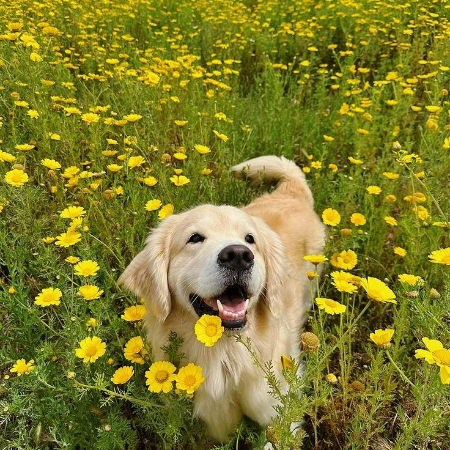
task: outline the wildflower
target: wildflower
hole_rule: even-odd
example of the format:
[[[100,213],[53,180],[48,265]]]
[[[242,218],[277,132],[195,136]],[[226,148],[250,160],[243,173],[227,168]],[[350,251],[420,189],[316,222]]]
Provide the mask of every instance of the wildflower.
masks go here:
[[[174,210],[174,206],[171,204],[165,204],[160,210],[158,214],[158,218],[161,220],[165,219],[167,217],[172,214]]]
[[[41,159],[41,164],[45,167],[51,170],[57,170],[61,168],[61,164],[55,160],[46,158],[42,160]]]
[[[332,163],[328,165],[328,168],[334,173],[336,173],[338,170],[338,166],[335,164]]]
[[[77,275],[87,277],[96,275],[96,274],[99,269],[98,263],[94,261],[90,260],[85,260],[87,261],[82,261],[77,264],[74,267],[76,276]]]
[[[63,218],[68,218],[72,219],[77,218],[86,214],[86,210],[82,207],[72,206],[68,206],[70,207],[66,208],[61,212],[60,217]]]
[[[213,132],[219,140],[224,141],[224,142],[228,141],[228,136],[225,135],[220,133],[215,130],[213,130]]]
[[[132,322],[141,320],[145,314],[146,310],[146,308],[142,305],[134,305],[136,306],[131,306],[125,309],[124,314],[120,317],[126,321]]]
[[[20,359],[16,361],[16,362],[10,370],[11,373],[17,373],[18,377],[25,374],[29,374],[32,370],[36,369],[35,368],[33,359],[28,362],[28,364],[24,359]]]
[[[161,200],[157,199],[152,199],[154,200],[150,200],[146,203],[145,208],[148,211],[153,211],[157,210],[161,207],[162,203]]]
[[[55,240],[55,238],[53,237],[44,237],[43,239],[42,237],[42,241],[46,244],[50,244],[54,242]]]
[[[106,349],[106,345],[99,337],[93,336],[92,338],[88,337],[80,342],[80,348],[76,349],[75,353],[77,357],[82,358],[84,363],[90,362],[94,362],[105,353]]]
[[[421,286],[425,283],[422,277],[409,274],[402,274],[398,276],[399,281],[402,283],[407,284],[410,286],[417,286],[415,285]]]
[[[80,295],[86,300],[88,301],[92,300],[97,299],[102,295],[104,291],[99,289],[97,286],[93,285],[84,285],[79,288],[78,293]]]
[[[356,266],[358,261],[356,253],[350,249],[349,250],[345,250],[339,253],[333,254],[330,260],[331,263],[334,267],[346,270],[352,270]]]
[[[327,209],[323,211],[322,215],[323,223],[327,225],[334,226],[338,225],[340,223],[341,217],[339,213],[335,210],[331,208],[327,208]]]
[[[315,301],[319,308],[323,310],[327,313],[332,315],[336,314],[340,314],[346,311],[346,306],[342,304],[331,299],[325,298],[316,298]]]
[[[370,335],[370,339],[379,347],[385,348],[390,346],[390,342],[394,333],[394,329],[379,329],[372,333]]]
[[[317,350],[320,346],[320,342],[318,338],[314,333],[310,332],[305,332],[300,335],[300,343],[303,350],[307,352],[313,352]]]
[[[331,283],[335,286],[338,291],[342,292],[353,293],[357,291],[357,287],[353,284],[350,282],[342,280],[337,279],[335,280]]]
[[[125,358],[133,363],[144,364],[144,358],[149,354],[144,347],[144,342],[140,336],[135,336],[137,337],[132,338],[125,344],[124,353]]]
[[[112,172],[116,172],[120,171],[123,167],[123,166],[116,164],[109,164],[111,165],[107,165],[107,169]]]
[[[35,119],[39,118],[40,115],[39,115],[38,111],[37,111],[33,109],[27,111],[27,114],[30,118]]]
[[[98,114],[92,113],[86,113],[81,116],[83,122],[84,122],[89,125],[93,123],[97,123],[100,119],[100,117]]]
[[[399,178],[400,175],[396,173],[388,172],[383,172],[383,176],[391,180],[395,180]]]
[[[364,215],[359,213],[353,213],[351,216],[350,221],[356,226],[361,226],[366,224],[366,219]]]
[[[35,145],[29,144],[18,144],[14,147],[17,149],[21,151],[28,151],[33,149],[34,147],[35,149]]]
[[[81,240],[81,234],[77,232],[73,232],[69,231],[67,233],[63,233],[56,237],[56,245],[61,247],[65,247],[66,248],[73,245],[77,243]]]
[[[295,366],[295,364],[293,360],[289,357],[285,355],[281,355],[281,360],[282,368],[285,369],[293,369]]]
[[[123,119],[127,121],[132,123],[137,121],[141,119],[142,117],[141,115],[137,114],[131,114],[123,116]]]
[[[398,224],[397,220],[394,218],[390,216],[385,216],[384,219],[386,223],[392,226],[397,226]]]
[[[385,201],[388,203],[394,203],[397,199],[396,195],[390,194],[385,197]]]
[[[326,256],[322,255],[311,254],[313,255],[307,255],[302,258],[307,261],[313,263],[311,264],[317,265],[322,263],[328,260],[328,259]]]
[[[366,292],[369,299],[376,301],[383,302],[397,303],[395,299],[396,297],[394,293],[385,283],[378,279],[373,277],[368,277],[361,280],[361,285]]]
[[[446,265],[450,265],[450,247],[446,248],[433,251],[428,257],[432,263],[442,264]]]
[[[86,326],[89,327],[94,327],[98,325],[98,321],[94,318],[89,318],[86,322]]]
[[[182,175],[175,175],[171,177],[170,176],[170,181],[177,186],[182,186],[189,183],[190,181],[190,179]]]
[[[4,178],[6,182],[7,183],[12,186],[19,187],[25,184],[28,180],[29,179],[27,174],[22,170],[18,169],[14,169],[6,173]]]
[[[196,151],[200,154],[206,154],[212,151],[211,150],[209,147],[200,144],[196,144],[194,147]]]
[[[174,123],[179,126],[182,127],[184,127],[188,122],[189,121],[183,120],[175,120]]]
[[[207,347],[213,346],[221,337],[224,331],[220,317],[205,314],[196,322],[194,330],[198,341],[202,343]]]
[[[0,162],[13,162],[16,158],[15,156],[7,152],[0,150]]]
[[[52,305],[59,305],[62,294],[61,290],[57,288],[50,287],[42,290],[35,298],[35,303],[36,305],[44,307]]]
[[[363,161],[359,159],[356,159],[351,156],[348,157],[349,162],[355,165],[359,165],[363,164]]]
[[[401,257],[405,257],[407,253],[407,252],[404,248],[400,247],[394,247],[393,251],[394,251],[395,254]]]
[[[129,381],[129,380],[133,375],[134,374],[134,370],[132,366],[125,366],[121,367],[115,371],[111,380],[114,384],[124,384]]]
[[[319,273],[312,271],[307,271],[307,275],[309,280],[312,280],[318,277],[319,275]]]
[[[172,363],[165,361],[157,361],[150,366],[149,370],[144,373],[147,379],[146,383],[150,392],[159,393],[162,391],[163,393],[167,393],[171,391],[173,387],[173,382],[176,378],[175,372],[176,368]]]
[[[132,156],[134,157],[130,157],[128,161],[128,167],[133,168],[138,167],[145,163],[145,159],[141,156]]]
[[[331,136],[325,135],[323,135],[323,138],[325,142],[333,142],[334,140],[335,139]]]
[[[181,368],[176,376],[176,385],[178,389],[185,390],[187,394],[193,394],[205,380],[202,374],[202,368],[193,364],[194,363],[190,363],[186,366]]]
[[[382,189],[378,186],[368,186],[366,189],[367,193],[371,195],[379,195],[382,191]]]
[[[330,373],[325,376],[326,381],[330,383],[331,384],[336,384],[338,383],[338,379],[335,374],[331,373]]]

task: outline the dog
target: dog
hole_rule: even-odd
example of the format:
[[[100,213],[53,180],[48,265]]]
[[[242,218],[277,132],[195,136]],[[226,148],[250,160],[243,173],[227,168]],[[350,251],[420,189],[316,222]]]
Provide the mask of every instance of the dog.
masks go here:
[[[314,267],[303,259],[304,255],[321,253],[324,245],[324,227],[313,208],[313,198],[302,171],[293,161],[278,156],[261,156],[234,166],[231,170],[239,176],[244,173],[252,183],[257,184],[263,177],[265,182],[277,183],[276,189],[258,198],[245,207],[202,205],[181,213],[168,216],[147,238],[145,247],[131,262],[118,281],[144,299],[147,311],[144,320],[148,339],[156,360],[168,359],[161,347],[166,345],[169,332],[176,332],[183,340],[181,350],[187,363],[192,362],[202,367],[205,380],[196,393],[194,399],[194,413],[205,422],[213,439],[220,442],[228,441],[244,414],[264,428],[274,419],[277,401],[270,393],[263,371],[256,366],[248,349],[234,337],[237,332],[245,339],[250,338],[252,348],[261,363],[271,362],[276,375],[283,384],[281,355],[299,356],[299,338],[310,304],[309,283],[306,272]],[[218,315],[226,331],[213,347],[206,347],[195,338],[194,325],[203,314]]]

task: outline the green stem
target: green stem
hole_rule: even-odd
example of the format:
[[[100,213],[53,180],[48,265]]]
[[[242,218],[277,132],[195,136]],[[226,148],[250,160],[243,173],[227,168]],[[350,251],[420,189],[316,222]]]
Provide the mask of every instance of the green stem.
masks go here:
[[[415,386],[409,379],[402,370],[395,362],[387,349],[386,350],[386,354],[391,363],[399,373],[403,379],[405,381],[415,388]]]

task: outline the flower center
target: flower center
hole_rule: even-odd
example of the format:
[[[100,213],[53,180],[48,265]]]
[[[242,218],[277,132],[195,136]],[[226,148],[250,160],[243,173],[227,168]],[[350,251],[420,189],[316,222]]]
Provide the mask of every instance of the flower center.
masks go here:
[[[211,324],[210,324],[208,325],[207,326],[205,332],[208,337],[213,337],[217,332],[217,327],[215,325]]]
[[[184,381],[187,386],[194,386],[196,382],[196,377],[193,375],[187,375]]]
[[[97,347],[92,345],[85,349],[85,355],[91,357],[95,355],[97,351]]]
[[[162,384],[168,380],[169,376],[168,372],[164,370],[161,370],[156,373],[155,378],[157,382]]]

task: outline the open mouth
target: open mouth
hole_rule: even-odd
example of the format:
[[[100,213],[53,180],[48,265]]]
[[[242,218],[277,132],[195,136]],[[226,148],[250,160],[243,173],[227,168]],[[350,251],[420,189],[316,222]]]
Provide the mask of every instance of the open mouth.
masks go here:
[[[204,298],[192,293],[189,297],[191,303],[199,317],[206,314],[219,316],[225,329],[229,331],[239,331],[245,326],[247,321],[246,316],[249,300],[249,295],[243,286],[239,285],[231,285],[225,289],[223,293],[216,297]]]

